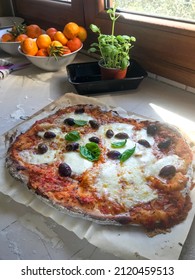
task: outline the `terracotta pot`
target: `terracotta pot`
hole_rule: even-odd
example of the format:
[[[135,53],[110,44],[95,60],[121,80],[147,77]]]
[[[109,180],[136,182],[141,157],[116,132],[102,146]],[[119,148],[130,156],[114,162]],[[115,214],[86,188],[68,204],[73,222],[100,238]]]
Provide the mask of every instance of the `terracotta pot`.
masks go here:
[[[124,79],[126,77],[127,69],[127,68],[123,70],[122,69],[114,68],[107,68],[102,65],[103,64],[103,60],[101,60],[98,62],[100,69],[102,81],[103,80],[120,79]]]

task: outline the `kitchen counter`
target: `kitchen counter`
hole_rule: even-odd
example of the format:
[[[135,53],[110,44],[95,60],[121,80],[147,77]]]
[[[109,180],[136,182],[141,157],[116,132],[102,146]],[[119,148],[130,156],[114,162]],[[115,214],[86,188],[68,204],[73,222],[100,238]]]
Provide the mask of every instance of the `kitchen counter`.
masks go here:
[[[115,256],[102,251],[85,240],[80,240],[75,234],[56,224],[54,221],[39,214],[30,208],[15,202],[11,198],[0,193],[0,259],[43,259],[47,260],[52,259],[113,259],[117,259]],[[66,66],[60,72],[46,72],[31,65],[24,69],[14,72],[1,81],[0,79],[0,134],[2,134],[21,122],[31,116],[44,107],[69,92],[76,92],[75,88],[67,81]],[[195,94],[188,92],[181,88],[180,89],[151,78],[145,78],[138,88],[139,89],[120,92],[100,94],[92,95],[99,100],[113,106],[119,106],[129,111],[162,121],[169,121],[174,124],[180,125],[187,133],[191,130],[195,123]],[[180,259],[195,259],[195,219],[181,254]],[[0,58],[8,59],[12,62],[23,62],[25,58],[21,57],[12,58],[0,50]],[[94,59],[81,53],[76,58],[74,62],[82,62],[93,61]]]

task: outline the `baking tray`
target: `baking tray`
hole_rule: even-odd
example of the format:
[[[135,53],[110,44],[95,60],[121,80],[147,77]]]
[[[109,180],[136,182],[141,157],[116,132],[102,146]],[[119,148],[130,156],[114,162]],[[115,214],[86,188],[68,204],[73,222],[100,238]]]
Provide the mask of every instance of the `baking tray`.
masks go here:
[[[101,80],[100,68],[97,62],[77,63],[73,63],[66,66],[68,76],[68,80],[75,88],[77,92],[82,95],[83,94],[101,93],[119,91],[132,90],[136,89],[145,77],[147,77],[147,73],[133,58],[130,62],[130,67],[128,67],[126,78],[121,80]]]

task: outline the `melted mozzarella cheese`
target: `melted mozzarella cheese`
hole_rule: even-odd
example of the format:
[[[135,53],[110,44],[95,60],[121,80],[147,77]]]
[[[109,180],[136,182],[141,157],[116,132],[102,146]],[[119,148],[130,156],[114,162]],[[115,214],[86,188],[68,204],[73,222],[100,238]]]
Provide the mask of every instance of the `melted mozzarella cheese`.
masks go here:
[[[146,129],[142,129],[140,130],[135,130],[135,134],[134,136],[136,141],[139,141],[137,140],[143,139],[149,142],[151,146],[152,145],[153,145],[155,141],[154,140],[153,136],[148,135]]]
[[[68,164],[71,168],[73,172],[80,175],[81,174],[85,171],[93,166],[93,164],[92,162],[87,160],[82,157],[81,156],[78,152],[69,152],[64,154],[64,162]]]
[[[102,125],[98,130],[96,133],[102,140],[105,147],[110,150],[116,150],[116,148],[112,148],[111,143],[116,142],[123,141],[123,140],[112,137],[113,138],[107,138],[106,135],[107,130],[111,130],[115,133],[113,134],[122,133],[127,133],[129,136],[131,138],[133,126],[129,124],[119,123],[112,123],[110,124]],[[124,150],[133,148],[135,145],[134,141],[130,139],[127,139],[127,142],[125,146],[117,149],[121,152],[125,151]]]
[[[145,167],[145,175],[148,176],[152,176],[156,177],[158,176],[160,171],[164,166],[171,165],[175,166],[176,169],[178,169],[182,167],[184,163],[185,162],[176,155],[169,155],[153,162],[150,161]]]
[[[129,136],[132,135],[133,125],[128,124],[124,123],[109,123],[111,124],[102,125],[100,129],[102,129],[105,136],[106,131],[109,129],[113,130],[114,134],[120,133],[123,132],[128,134]]]
[[[90,142],[89,138],[93,137],[96,136],[94,137],[99,137],[99,135],[95,133],[89,133],[84,135],[81,137],[82,138],[77,141],[81,147],[82,146],[85,145]]]
[[[62,133],[61,129],[57,127],[57,129],[55,126],[54,128],[50,128],[43,131],[39,131],[37,135],[42,138],[44,138],[44,136],[45,132],[49,131],[55,133],[56,137],[55,136],[52,140],[56,142],[57,141],[59,140],[57,139],[62,139],[63,137],[63,140],[65,135],[66,134]]]
[[[106,196],[109,200],[113,200],[127,207],[132,207],[136,204],[140,202],[147,202],[157,197],[156,191],[151,189],[146,183],[145,180],[144,175],[141,171],[137,165],[137,167],[131,166],[122,166],[114,161],[108,161],[100,166],[99,174],[96,180],[95,186],[97,193],[101,196]]]
[[[140,168],[144,167],[149,163],[153,164],[156,160],[156,158],[152,152],[152,149],[150,148],[146,148],[143,146],[137,143],[136,144],[136,148],[134,154],[122,164],[125,165],[132,165],[140,166]]]
[[[73,112],[69,113],[68,113],[63,117],[66,118],[72,118],[76,120],[82,120],[86,121],[93,120],[93,117],[92,117],[86,113],[78,114],[76,114]]]
[[[50,163],[56,160],[56,151],[52,150],[48,150],[46,153],[42,154],[37,154],[32,152],[32,151],[25,150],[21,152],[20,151],[20,155],[22,159],[26,162],[27,162],[31,164],[39,164]]]

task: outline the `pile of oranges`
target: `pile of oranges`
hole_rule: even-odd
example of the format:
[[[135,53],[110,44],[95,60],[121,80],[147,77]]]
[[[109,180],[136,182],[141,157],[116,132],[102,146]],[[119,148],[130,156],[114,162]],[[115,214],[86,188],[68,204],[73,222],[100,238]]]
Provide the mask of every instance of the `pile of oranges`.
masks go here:
[[[75,51],[82,47],[82,43],[87,39],[87,32],[85,28],[81,26],[74,22],[68,22],[64,27],[62,31],[57,29],[53,27],[48,28],[44,33],[40,26],[33,24],[25,26],[21,31],[15,32],[18,27],[13,27],[11,31],[5,34],[1,38],[1,42],[14,42],[12,41],[20,42],[21,46],[21,49],[25,54],[35,56],[61,56]]]

